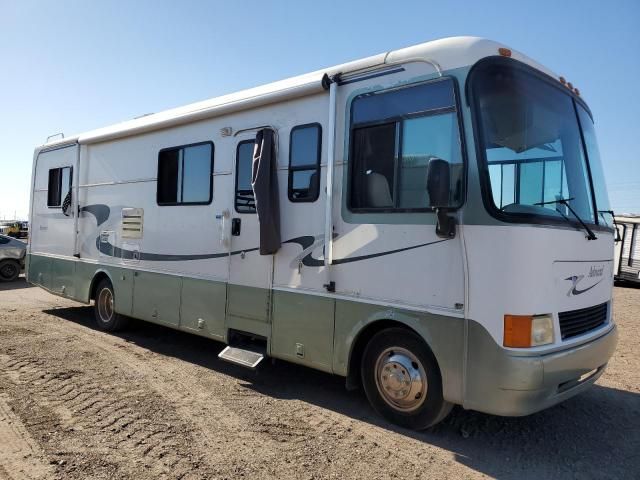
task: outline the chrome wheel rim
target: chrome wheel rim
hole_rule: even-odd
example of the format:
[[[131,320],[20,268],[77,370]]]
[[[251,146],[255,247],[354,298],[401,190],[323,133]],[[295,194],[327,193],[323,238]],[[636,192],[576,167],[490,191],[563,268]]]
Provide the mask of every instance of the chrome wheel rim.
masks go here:
[[[425,401],[428,387],[426,372],[420,360],[410,351],[401,347],[391,347],[384,350],[377,359],[375,367],[375,377],[377,389],[386,403],[393,408],[405,412],[417,410]]]
[[[100,291],[97,302],[98,308],[98,312],[100,320],[105,323],[108,323],[112,318],[114,311],[113,305],[114,305],[113,299],[113,295],[110,289],[105,288]]]

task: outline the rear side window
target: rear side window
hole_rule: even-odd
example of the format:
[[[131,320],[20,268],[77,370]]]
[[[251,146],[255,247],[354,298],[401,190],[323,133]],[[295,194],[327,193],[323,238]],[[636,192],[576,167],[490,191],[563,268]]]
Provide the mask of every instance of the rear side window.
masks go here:
[[[71,190],[72,184],[72,167],[53,168],[49,170],[47,204],[48,207],[56,208],[60,208]]]
[[[252,170],[253,156],[255,144],[255,140],[249,140],[238,143],[236,157],[236,174],[235,197],[235,208],[238,213],[256,213],[255,199],[251,181],[252,181]]]
[[[213,166],[214,145],[210,141],[186,146],[168,148],[160,151],[158,161],[157,201],[158,205],[195,205],[208,204],[212,202]]]
[[[290,140],[288,191],[288,197],[293,202],[313,202],[319,198],[320,174],[321,142],[322,130],[319,123],[295,126],[291,131]]]

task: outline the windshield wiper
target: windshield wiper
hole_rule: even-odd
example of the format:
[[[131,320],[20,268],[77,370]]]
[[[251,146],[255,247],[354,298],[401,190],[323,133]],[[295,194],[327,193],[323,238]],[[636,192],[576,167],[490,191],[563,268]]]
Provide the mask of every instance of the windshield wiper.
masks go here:
[[[593,240],[598,239],[594,233],[585,223],[569,204],[569,202],[575,198],[567,198],[569,199],[562,198],[558,198],[555,200],[535,203],[534,205],[540,206],[550,204],[554,204],[559,203],[566,206],[579,222],[587,233],[587,240]],[[570,221],[563,213],[556,209],[556,211],[562,215],[566,220]]]

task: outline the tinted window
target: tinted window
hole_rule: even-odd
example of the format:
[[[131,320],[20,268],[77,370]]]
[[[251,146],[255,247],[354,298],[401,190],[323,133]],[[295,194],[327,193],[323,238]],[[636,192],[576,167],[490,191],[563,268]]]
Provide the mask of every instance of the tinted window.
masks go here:
[[[65,199],[71,190],[72,182],[72,167],[63,167],[49,170],[47,201],[47,206],[52,207],[61,207]]]
[[[252,170],[253,156],[255,144],[255,140],[250,140],[239,143],[237,148],[236,163],[236,178],[235,201],[235,208],[238,213],[256,213],[254,192],[252,186]]]
[[[593,122],[590,116],[582,106],[578,105],[577,108],[581,125],[590,168],[597,209],[599,213],[598,219],[598,223],[602,223],[613,228],[613,218],[610,212],[611,208],[609,202],[604,173],[600,155]]]
[[[320,173],[321,139],[321,126],[316,124],[293,127],[291,132],[290,141],[289,176],[288,196],[291,201],[298,202],[313,202],[319,197]]]
[[[212,198],[213,144],[209,142],[199,144],[162,150],[159,154],[158,169],[157,202],[161,205],[196,204],[205,204],[210,203]]]
[[[363,95],[353,100],[352,109],[351,155],[349,165],[350,185],[349,206],[353,209],[379,209],[405,211],[427,209],[432,207],[427,191],[427,174],[430,160],[446,160],[450,167],[450,206],[459,206],[462,200],[463,165],[453,80],[445,79],[409,87]]]

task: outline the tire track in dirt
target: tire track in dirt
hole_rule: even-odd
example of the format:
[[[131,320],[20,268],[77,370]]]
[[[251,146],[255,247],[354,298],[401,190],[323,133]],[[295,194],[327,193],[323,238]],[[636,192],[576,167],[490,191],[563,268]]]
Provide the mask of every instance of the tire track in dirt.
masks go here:
[[[46,340],[36,350],[49,353],[44,361],[42,357],[35,357],[29,352],[15,352],[12,356],[0,355],[0,367],[6,379],[15,385],[11,392],[17,413],[28,419],[24,425],[46,444],[45,450],[57,457],[65,477],[72,478],[76,470],[65,469],[64,465],[71,465],[74,451],[81,449],[107,452],[117,471],[126,474],[130,463],[139,463],[156,478],[206,478],[208,472],[197,473],[203,463],[201,453],[189,447],[195,442],[190,434],[191,427],[171,413],[172,409],[152,392],[138,390],[128,391],[125,384],[132,379],[127,374],[119,376],[94,371],[91,367],[84,371],[79,369],[65,370],[66,355],[52,355]],[[147,428],[156,435],[153,448],[149,448],[138,436]],[[62,431],[73,431],[82,440],[73,442],[59,441]],[[101,403],[98,409],[77,409],[78,404],[92,398],[91,406]],[[78,478],[94,473],[83,470]]]

